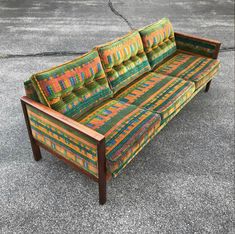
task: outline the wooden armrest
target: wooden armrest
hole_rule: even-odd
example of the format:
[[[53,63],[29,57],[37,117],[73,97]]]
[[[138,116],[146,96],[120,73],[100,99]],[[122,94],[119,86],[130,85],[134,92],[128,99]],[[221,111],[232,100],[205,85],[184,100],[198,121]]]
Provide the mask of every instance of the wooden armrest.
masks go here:
[[[218,56],[219,51],[221,44],[219,41],[206,38],[204,38],[193,35],[183,33],[175,32],[175,36],[177,48],[193,52],[212,58],[216,59]]]
[[[99,143],[105,139],[105,136],[83,125],[68,117],[40,103],[36,102],[33,100],[25,96],[24,96],[22,97],[21,98],[21,102],[24,104],[31,106],[36,109],[53,118],[70,127],[78,132],[83,134]]]
[[[193,39],[194,40],[206,42],[211,43],[209,44],[221,45],[221,42],[219,41],[210,39],[197,36],[190,34],[183,33],[177,32],[175,32],[175,36],[179,36]]]

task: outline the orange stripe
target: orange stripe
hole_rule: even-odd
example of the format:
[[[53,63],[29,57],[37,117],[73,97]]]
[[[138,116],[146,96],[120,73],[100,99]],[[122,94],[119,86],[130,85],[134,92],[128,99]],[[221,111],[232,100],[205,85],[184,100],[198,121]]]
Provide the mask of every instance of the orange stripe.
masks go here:
[[[138,123],[135,123],[135,125],[130,126],[130,128],[125,131],[125,134],[121,134],[117,139],[116,137],[116,144],[115,144],[111,146],[107,147],[107,150],[108,152],[114,149],[122,140],[126,138],[129,133],[134,129],[150,115],[153,113],[149,112],[146,112],[148,113],[144,113],[139,119]]]
[[[172,78],[168,83],[163,86],[155,93],[151,96],[144,102],[139,106],[143,106],[149,102],[149,100],[153,99],[154,98],[165,89],[171,85],[172,83],[176,81],[176,78]]]
[[[39,130],[46,134],[37,133],[37,135],[41,135],[47,138],[47,134],[48,135],[54,139],[62,143],[71,148],[77,152],[81,154],[85,157],[95,162],[96,160],[97,162],[97,156],[96,154],[94,155],[90,153],[87,152],[85,155],[84,150],[85,149],[82,149],[74,143],[68,144],[65,139],[64,139],[61,137],[59,137],[53,133],[49,131],[48,133],[44,128],[40,127],[33,123],[30,124],[36,128],[36,129],[38,129],[33,131],[37,132],[37,130]],[[60,146],[65,149],[67,148],[62,146]],[[52,141],[54,140],[49,140]],[[67,150],[69,150],[68,148]]]
[[[76,140],[78,140],[85,144],[86,145],[87,145],[95,149],[96,149],[96,144],[91,144],[93,143],[89,142],[82,138],[80,138],[76,135],[73,134],[64,128],[52,122],[47,119],[44,118],[40,116],[28,109],[28,114],[34,116],[39,119],[43,122],[47,124],[48,123],[52,126],[56,128],[57,129],[58,129],[62,132],[66,133],[69,137],[70,136]]]

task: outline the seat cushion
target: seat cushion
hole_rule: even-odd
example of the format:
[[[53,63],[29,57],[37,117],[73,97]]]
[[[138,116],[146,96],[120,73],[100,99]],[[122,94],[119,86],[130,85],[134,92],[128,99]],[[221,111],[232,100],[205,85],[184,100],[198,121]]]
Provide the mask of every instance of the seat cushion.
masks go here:
[[[33,75],[31,79],[35,89],[41,102],[55,110],[69,117],[76,118],[95,106],[99,104],[113,95],[105,76],[100,59],[96,50],[94,50],[76,59],[48,70]]]
[[[159,115],[147,110],[141,109],[133,105],[126,104],[122,102],[116,100],[112,100],[104,102],[105,103],[84,117],[78,120],[79,122],[96,131],[104,135],[106,139],[106,157],[108,161],[113,162],[118,162],[120,168],[128,159],[127,157],[124,162],[121,158],[126,155],[130,155],[129,150],[133,154],[131,148],[135,143],[139,141],[144,137],[147,142],[147,132],[151,129],[158,128],[160,124],[161,120]]]
[[[175,41],[174,32],[171,22],[167,18],[163,18],[163,19],[157,22],[145,27],[139,31],[143,42],[144,50],[148,58],[150,64],[152,68],[154,67],[166,58],[171,55],[176,51],[176,45]]]
[[[153,73],[152,72],[147,74],[137,82],[128,87],[122,92],[116,95],[114,98],[125,103],[133,104],[141,108],[147,109],[160,114],[162,118],[162,121],[174,112],[178,108],[191,96],[195,89],[195,86],[193,82],[185,81],[181,79],[165,75]]]
[[[164,63],[155,69],[154,68],[154,72],[177,77],[182,78],[182,79],[194,82],[197,89],[203,85],[209,80],[213,77],[218,70],[220,62],[217,60],[199,56],[187,54],[188,53],[177,52],[174,56]]]
[[[151,70],[148,60],[144,51],[142,41],[138,31],[136,31],[128,34],[123,37],[116,40],[103,45],[97,47],[107,78],[114,93],[116,92],[137,78],[144,73]]]

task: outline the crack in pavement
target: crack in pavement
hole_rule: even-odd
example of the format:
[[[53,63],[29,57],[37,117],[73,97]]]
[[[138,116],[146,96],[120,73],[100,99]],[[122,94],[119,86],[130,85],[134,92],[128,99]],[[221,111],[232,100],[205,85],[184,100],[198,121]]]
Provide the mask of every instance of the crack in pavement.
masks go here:
[[[111,11],[116,15],[123,19],[127,24],[132,31],[134,28],[127,18],[125,17],[120,13],[113,7],[113,4],[111,0],[109,0],[108,3],[108,5]]]
[[[0,59],[16,58],[27,57],[38,57],[55,56],[63,56],[78,55],[82,55],[88,52],[86,51],[77,52],[75,51],[57,51],[53,52],[45,52],[37,53],[21,54],[0,54]]]
[[[74,55],[77,56],[82,55],[88,52],[88,51],[77,52],[75,51],[59,51],[55,52],[44,52],[38,53],[20,54],[0,54],[0,59],[20,58],[29,57],[42,57],[53,56],[57,57],[64,56],[70,56]],[[220,49],[220,53],[226,52],[230,52],[235,51],[235,47],[223,47]]]
[[[87,51],[79,51],[81,52],[73,51],[57,51],[53,52],[44,52],[38,53],[20,54],[1,54],[0,52],[0,59],[16,58],[27,57],[37,57],[56,56],[64,56],[81,55],[87,53]],[[134,28],[130,21],[115,9],[111,0],[109,0],[108,3],[108,5],[111,11],[116,15],[124,20],[132,31]],[[220,52],[228,52],[235,51],[235,47],[222,47],[220,50]]]
[[[224,52],[235,51],[235,47],[222,47],[220,50],[220,52]]]

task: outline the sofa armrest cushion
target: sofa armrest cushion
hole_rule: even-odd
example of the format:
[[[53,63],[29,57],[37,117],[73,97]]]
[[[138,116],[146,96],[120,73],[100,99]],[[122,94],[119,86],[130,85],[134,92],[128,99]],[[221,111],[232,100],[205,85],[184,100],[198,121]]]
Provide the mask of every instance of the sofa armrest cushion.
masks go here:
[[[115,93],[133,81],[146,72],[150,71],[150,66],[148,60],[144,51],[142,41],[138,31],[134,31],[122,37],[103,45],[97,47],[106,75],[112,89]]]
[[[35,101],[40,102],[39,98],[35,89],[31,80],[29,79],[24,82],[24,87],[26,96]]]
[[[148,60],[152,68],[159,64],[161,62],[166,58],[173,54],[176,50],[176,46],[173,27],[169,19],[168,18],[164,18],[159,21],[149,25],[139,30],[141,37],[143,42],[144,50],[148,58]]]
[[[219,41],[211,40],[206,38],[202,38],[195,36],[187,34],[175,32],[175,37],[177,49],[178,49],[186,51],[204,56],[215,59],[219,56],[218,55],[221,43]]]
[[[97,51],[93,50],[93,51],[66,63],[45,71],[36,74],[31,77],[32,82],[40,100],[44,104],[59,112],[64,114],[69,117],[76,118],[80,116],[92,108],[109,98],[113,95],[108,83],[99,57]]]

